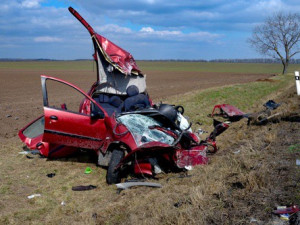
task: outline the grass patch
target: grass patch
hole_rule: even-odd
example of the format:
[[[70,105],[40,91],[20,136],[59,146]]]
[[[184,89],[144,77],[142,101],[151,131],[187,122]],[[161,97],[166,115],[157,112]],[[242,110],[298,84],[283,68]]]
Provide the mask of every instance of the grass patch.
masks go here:
[[[217,104],[230,104],[235,106],[247,113],[251,109],[255,103],[259,102],[266,101],[268,97],[272,94],[279,92],[279,90],[286,87],[292,83],[293,77],[291,74],[286,76],[277,76],[271,79],[276,82],[256,82],[244,84],[235,85],[224,87],[209,89],[200,92],[196,92],[172,98],[169,100],[174,104],[183,105],[186,110],[186,114],[191,120],[195,121],[199,121],[207,125],[211,123],[211,119],[206,116],[212,112],[213,106]]]
[[[300,152],[300,144],[295,144],[290,146],[289,146],[288,150],[292,153],[295,153]]]

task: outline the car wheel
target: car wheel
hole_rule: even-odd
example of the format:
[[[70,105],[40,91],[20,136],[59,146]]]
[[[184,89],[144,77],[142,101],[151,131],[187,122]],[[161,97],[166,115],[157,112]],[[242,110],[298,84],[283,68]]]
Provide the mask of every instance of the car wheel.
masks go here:
[[[106,178],[106,180],[108,184],[112,184],[119,183],[121,179],[120,174],[120,170],[115,170],[115,167],[119,164],[121,160],[124,156],[124,152],[121,150],[116,149],[112,151],[112,154],[111,159],[109,163]]]

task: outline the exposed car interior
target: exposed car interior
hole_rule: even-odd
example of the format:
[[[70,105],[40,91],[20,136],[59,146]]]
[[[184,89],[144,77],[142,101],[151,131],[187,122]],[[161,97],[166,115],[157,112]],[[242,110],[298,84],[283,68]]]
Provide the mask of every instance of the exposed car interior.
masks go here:
[[[147,95],[143,93],[139,93],[139,91],[138,87],[134,85],[130,85],[126,90],[126,95],[116,95],[104,93],[96,93],[93,95],[93,99],[101,105],[108,114],[110,116],[114,113],[118,114],[122,112],[127,112],[144,109],[150,107],[150,103],[149,99]]]

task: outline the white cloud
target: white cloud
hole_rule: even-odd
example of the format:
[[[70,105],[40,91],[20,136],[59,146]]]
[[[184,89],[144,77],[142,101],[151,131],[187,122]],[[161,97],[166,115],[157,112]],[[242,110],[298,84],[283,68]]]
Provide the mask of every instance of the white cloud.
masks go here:
[[[46,43],[53,42],[61,42],[62,40],[61,38],[46,36],[38,36],[40,37],[35,37],[34,40],[36,42],[48,42]]]
[[[287,8],[283,6],[286,5],[280,0],[261,0],[254,3],[250,6],[250,7],[246,9],[246,11],[254,13],[260,12],[267,13],[278,11],[281,11]]]
[[[142,32],[149,33],[153,33],[154,31],[154,29],[150,27],[144,27],[139,31]]]
[[[160,38],[172,40],[177,41],[194,41],[192,40],[199,41],[211,41],[211,39],[215,39],[219,37],[221,35],[208,32],[204,32],[204,31],[197,32],[183,33],[182,31],[178,30],[154,30],[153,28],[149,27],[143,27],[138,33],[141,37],[148,38]]]
[[[98,26],[95,27],[95,30],[101,34],[102,32],[109,33],[117,33],[128,34],[132,33],[132,30],[130,28],[124,27],[119,26],[115,24],[108,24],[100,27]]]
[[[115,24],[111,24],[100,27],[96,27],[95,31],[104,36],[110,39],[111,37],[113,40],[118,39],[126,39],[128,38],[140,41],[157,40],[180,41],[180,42],[185,41],[194,41],[209,42],[214,41],[222,36],[220,34],[212,33],[204,31],[194,32],[185,33],[180,30],[156,30],[151,27],[142,27],[139,31],[135,31],[131,29],[126,27],[122,27]]]
[[[36,8],[40,7],[40,0],[25,0],[21,3],[21,7],[24,8]]]

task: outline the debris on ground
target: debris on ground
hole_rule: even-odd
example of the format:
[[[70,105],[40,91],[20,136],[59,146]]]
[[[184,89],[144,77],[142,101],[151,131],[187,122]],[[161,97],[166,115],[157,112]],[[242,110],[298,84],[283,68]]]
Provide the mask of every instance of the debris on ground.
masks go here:
[[[31,199],[37,197],[41,197],[41,194],[33,194],[29,196],[26,197],[29,199]]]
[[[246,114],[236,107],[228,104],[222,104],[218,105],[215,105],[211,114],[208,115],[209,117],[220,116],[229,120],[230,121],[238,121],[243,118],[244,118]]]
[[[30,152],[26,151],[22,151],[17,154],[26,155]]]
[[[86,168],[84,173],[86,174],[90,174],[92,171],[93,170],[89,167]]]
[[[97,186],[93,185],[89,185],[85,186],[83,185],[79,185],[81,186],[76,186],[72,187],[72,190],[75,191],[84,191],[91,190],[97,188]]]
[[[162,186],[162,185],[158,183],[146,182],[124,182],[126,183],[121,183],[115,184],[117,187],[119,191],[128,189],[135,186],[144,186],[157,188],[161,188]]]
[[[273,211],[274,214],[289,214],[298,213],[296,212],[300,211],[299,207],[297,206],[299,205],[293,205],[289,207],[285,206],[278,206],[276,210]]]
[[[282,103],[276,103],[275,101],[271,100],[267,101],[263,106],[264,106],[268,109],[273,110],[277,109],[281,104]]]
[[[272,120],[274,120],[283,114],[283,112],[279,112],[273,113],[271,112],[275,110],[283,103],[277,103],[273,100],[268,100],[267,102],[262,105],[266,108],[265,109],[255,113],[250,113],[246,114],[236,107],[232,105],[226,104],[215,105],[211,114],[207,115],[210,117],[215,117],[217,116],[222,117],[226,119],[230,122],[235,122],[240,120],[244,118],[248,118],[248,120],[247,124],[250,125],[250,124],[257,125],[263,125]]]
[[[289,207],[287,206],[278,206],[277,205],[276,210],[273,211],[273,214],[279,215],[281,220],[289,221],[291,217],[292,216],[297,214],[300,210],[298,206],[297,205],[293,205]],[[291,223],[289,224],[293,224],[295,223]]]
[[[46,175],[47,177],[51,178],[55,176],[57,174],[53,173],[50,173]]]

